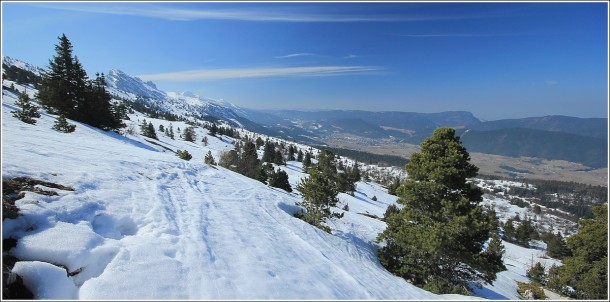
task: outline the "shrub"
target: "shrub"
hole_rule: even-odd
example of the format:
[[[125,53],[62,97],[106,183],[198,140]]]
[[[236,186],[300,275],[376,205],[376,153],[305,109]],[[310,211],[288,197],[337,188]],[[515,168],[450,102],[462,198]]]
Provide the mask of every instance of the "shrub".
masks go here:
[[[543,289],[537,284],[535,283],[530,283],[518,282],[517,280],[518,288],[518,292],[523,298],[528,300],[533,299],[539,300],[540,299],[547,299]]]
[[[59,114],[61,115],[58,115],[52,128],[52,129],[57,131],[66,133],[70,133],[75,131],[76,125],[70,124],[69,124],[67,120],[63,114]]]
[[[188,161],[191,159],[192,159],[192,155],[186,150],[178,150],[176,153],[177,156],[182,159]]]

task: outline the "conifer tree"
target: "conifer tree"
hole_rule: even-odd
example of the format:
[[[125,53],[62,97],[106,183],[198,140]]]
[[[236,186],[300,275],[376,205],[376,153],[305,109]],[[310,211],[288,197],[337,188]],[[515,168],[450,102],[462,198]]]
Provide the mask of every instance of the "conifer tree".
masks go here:
[[[163,132],[161,133],[165,132],[165,130],[163,124],[159,124],[158,130],[160,131],[158,132]]]
[[[173,141],[174,137],[174,133],[173,126],[170,122],[169,132],[168,130],[168,135]]]
[[[275,161],[275,145],[268,141],[266,141],[264,147],[263,156],[261,160],[264,162],[270,163],[274,163]]]
[[[493,282],[500,269],[492,264],[501,262],[497,255],[485,255],[483,245],[497,229],[497,220],[484,212],[479,204],[482,200],[482,191],[469,183],[467,179],[477,176],[478,168],[469,162],[470,156],[455,133],[455,129],[443,127],[436,129],[432,135],[421,144],[421,151],[414,153],[406,167],[409,177],[397,190],[399,198],[397,202],[404,205],[400,211],[386,218],[387,228],[378,236],[378,240],[385,242],[385,246],[379,250],[379,258],[382,265],[395,274],[404,278],[414,284],[436,293],[455,293],[466,294],[470,292],[469,283]]]
[[[45,109],[53,113],[62,114],[70,118],[75,118],[77,107],[86,94],[85,92],[86,74],[78,61],[73,55],[73,48],[71,43],[64,34],[59,38],[59,44],[55,45],[56,54],[49,62],[49,71],[44,75],[40,85],[37,97]]]
[[[608,240],[608,209],[606,204],[605,206],[593,207],[594,219],[580,219],[578,223],[578,233],[568,238],[567,243],[572,255],[563,259],[563,266],[550,268],[548,286],[568,296],[581,300],[608,300]]]
[[[270,186],[282,189],[288,192],[292,192],[292,188],[289,182],[289,178],[287,173],[285,171],[281,170],[278,168],[275,172],[271,173],[271,174],[269,178],[269,184]]]
[[[59,44],[55,45],[56,55],[49,62],[49,71],[42,78],[37,96],[44,108],[53,113],[61,114],[68,118],[85,123],[104,130],[117,130],[125,126],[122,122],[123,112],[117,107],[111,103],[111,96],[105,91],[105,79],[103,75],[97,75],[96,79],[89,81],[86,73],[76,56],[72,54],[73,49],[71,43],[66,36],[62,35],[59,39]]]
[[[310,167],[312,163],[311,158],[311,153],[309,152],[307,152],[303,160],[303,167],[306,169]]]
[[[187,127],[186,129],[185,127],[183,134],[183,138],[185,141],[194,142],[196,139],[196,135],[193,127]]]
[[[38,107],[32,104],[28,94],[25,91],[20,93],[17,102],[14,103],[22,110],[12,111],[12,115],[23,122],[30,124],[36,124],[36,120],[33,118],[38,118],[41,116],[38,112]]]
[[[208,151],[204,159],[204,162],[209,165],[216,165],[216,163],[212,154],[211,151]]]
[[[331,212],[331,207],[335,207],[338,201],[337,196],[338,192],[334,184],[325,176],[320,172],[316,170],[312,170],[309,177],[302,179],[297,186],[297,190],[302,193],[303,201],[296,204],[302,206],[307,210],[303,220],[313,225],[329,231],[328,227],[323,227],[322,223],[326,221],[327,218],[335,216],[339,217]]]
[[[216,124],[214,123],[212,123],[212,125],[209,130],[209,135],[214,136],[216,136],[218,132],[218,128]]]
[[[67,120],[63,114],[61,114],[57,116],[53,126],[52,129],[57,131],[66,133],[70,133],[75,131],[76,125],[70,124],[69,124]]]
[[[303,150],[299,150],[297,157],[297,161],[300,162],[302,162],[304,157],[304,155],[302,151]]]
[[[256,147],[254,143],[248,140],[244,145],[241,153],[241,157],[238,164],[238,172],[241,174],[250,178],[256,178],[256,174],[257,174],[260,161],[257,156]]]
[[[192,155],[186,150],[178,150],[176,153],[177,156],[182,159],[187,161],[191,161],[189,160],[192,159]]]

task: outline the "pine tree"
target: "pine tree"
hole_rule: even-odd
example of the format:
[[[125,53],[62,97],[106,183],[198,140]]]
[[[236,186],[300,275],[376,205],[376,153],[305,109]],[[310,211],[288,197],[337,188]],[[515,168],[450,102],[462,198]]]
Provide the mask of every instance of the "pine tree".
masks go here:
[[[573,256],[565,257],[563,261],[564,265],[562,266],[550,268],[548,286],[574,298],[581,300],[591,300],[595,299],[608,300],[608,276],[607,272],[608,266],[608,217],[608,209],[606,204],[605,206],[593,207],[594,219],[580,219],[578,223],[579,230],[577,234],[573,235],[567,239],[567,244],[571,251]],[[567,290],[569,285],[574,291]]]
[[[560,260],[567,256],[571,256],[571,252],[567,245],[567,243],[559,231],[555,235],[552,233],[546,235],[544,240],[547,244],[547,255]]]
[[[218,128],[216,124],[214,123],[212,123],[212,125],[209,130],[209,135],[212,136],[216,136],[218,132]]]
[[[177,156],[182,159],[187,161],[191,161],[189,160],[192,159],[192,155],[186,150],[178,150],[176,153]]]
[[[163,124],[159,124],[158,131],[164,133],[162,132],[166,132],[165,131]]]
[[[26,92],[21,92],[15,105],[19,107],[22,110],[12,111],[12,115],[23,122],[30,124],[36,124],[36,120],[33,118],[38,118],[41,116],[38,112],[38,107],[32,104],[31,100]]]
[[[545,269],[541,263],[537,262],[536,264],[529,268],[526,272],[526,276],[528,277],[534,282],[538,284],[544,284],[545,282]]]
[[[269,184],[270,186],[282,189],[288,192],[292,192],[292,188],[289,182],[289,178],[287,173],[279,169],[271,174],[269,178]]]
[[[216,163],[212,154],[211,151],[208,151],[204,159],[204,162],[209,165],[216,165]]]
[[[70,133],[75,131],[76,125],[70,124],[69,124],[67,120],[63,114],[61,114],[56,117],[56,119],[52,128],[53,129],[57,131],[66,133]]]
[[[37,96],[44,108],[53,113],[61,114],[68,118],[105,130],[118,130],[126,125],[121,121],[123,114],[111,101],[111,96],[105,91],[105,79],[103,75],[97,74],[96,79],[89,81],[86,73],[76,56],[72,54],[73,49],[71,43],[66,36],[62,35],[59,39],[59,44],[55,45],[56,55],[49,62],[49,72],[43,75]]]
[[[305,156],[302,163],[303,163],[303,167],[306,169],[310,167],[312,163],[311,158],[311,153],[309,152],[308,151],[305,155]]]
[[[335,207],[338,201],[337,196],[338,193],[335,186],[330,180],[317,170],[312,170],[309,177],[303,179],[297,184],[297,189],[302,195],[303,201],[296,204],[304,207],[306,211],[306,215],[304,216],[304,220],[312,225],[316,226],[329,231],[328,227],[323,227],[322,223],[326,221],[327,218],[335,216],[331,211],[331,207]]]
[[[274,159],[273,163],[277,164],[278,165],[285,165],[284,157],[280,149],[276,150],[274,155]]]
[[[173,126],[170,122],[170,125],[168,135],[173,141],[174,138],[174,133]]]
[[[183,134],[183,138],[185,141],[194,142],[196,139],[196,135],[193,127],[187,127],[186,129],[185,127]]]
[[[82,102],[85,95],[85,84],[87,80],[84,70],[78,61],[73,55],[73,46],[64,33],[59,39],[59,44],[55,45],[56,54],[49,62],[49,69],[48,73],[44,75],[40,85],[37,97],[45,109],[53,113],[62,114],[69,118],[75,118],[77,106]]]
[[[486,214],[479,204],[482,200],[482,191],[469,183],[467,179],[477,176],[478,168],[469,162],[470,156],[455,133],[455,129],[443,127],[435,130],[432,136],[422,143],[420,152],[414,153],[406,167],[409,177],[397,190],[399,197],[398,202],[405,207],[397,213],[386,218],[387,227],[378,237],[378,241],[385,241],[385,246],[379,250],[379,258],[382,265],[395,274],[427,290],[437,293],[455,293],[468,294],[470,281],[478,284],[485,282],[492,283],[500,269],[492,264],[502,262],[498,255],[484,255],[484,244],[497,229],[497,220],[491,215]]]
[[[261,160],[264,162],[270,163],[274,163],[275,161],[275,147],[271,142],[267,141],[266,140],[264,147],[263,156]]]
[[[251,141],[247,141],[244,145],[243,150],[241,153],[241,157],[238,164],[238,172],[243,175],[253,179],[257,177],[256,176],[260,162],[258,158],[255,144]]]
[[[294,153],[296,152],[294,147],[291,145],[290,144],[288,151],[288,161],[293,161],[295,160]]]
[[[303,150],[299,150],[297,157],[297,161],[300,162],[302,162],[304,157],[304,155],[302,151]]]

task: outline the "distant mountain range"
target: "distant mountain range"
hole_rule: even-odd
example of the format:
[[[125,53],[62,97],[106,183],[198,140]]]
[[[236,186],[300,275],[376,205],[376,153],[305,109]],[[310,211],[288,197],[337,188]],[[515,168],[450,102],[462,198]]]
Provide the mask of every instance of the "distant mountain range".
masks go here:
[[[300,111],[296,110],[262,110],[242,108],[226,102],[203,98],[190,92],[178,93],[161,91],[152,81],[145,82],[139,78],[115,69],[110,71],[106,76],[108,90],[115,98],[137,102],[149,108],[181,116],[224,120],[233,125],[256,132],[304,143],[320,145],[329,138],[345,135],[361,137],[371,140],[389,139],[399,143],[419,144],[438,127],[445,126],[456,128],[468,151],[516,157],[524,156],[548,159],[557,159],[580,163],[593,168],[608,167],[608,118],[580,118],[565,116],[551,116],[489,121],[481,121],[470,112],[456,111],[432,113],[398,112],[394,111],[378,112],[355,110]],[[45,70],[12,58],[3,57],[3,68],[9,80],[13,77],[28,81],[35,80]]]

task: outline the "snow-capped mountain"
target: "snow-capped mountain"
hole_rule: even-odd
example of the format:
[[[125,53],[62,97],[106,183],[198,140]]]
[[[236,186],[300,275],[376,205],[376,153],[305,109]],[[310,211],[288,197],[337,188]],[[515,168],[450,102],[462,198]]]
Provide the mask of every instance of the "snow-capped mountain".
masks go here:
[[[106,77],[106,84],[111,92],[117,90],[129,93],[134,95],[154,99],[163,100],[168,97],[166,93],[158,89],[154,83],[150,81],[146,82],[137,77],[131,76],[117,69],[111,69]]]
[[[111,94],[116,97],[134,101],[137,100],[145,103],[153,108],[161,111],[168,112],[186,117],[202,118],[206,116],[212,116],[226,121],[239,127],[252,128],[254,123],[244,118],[234,111],[241,108],[227,102],[221,102],[210,99],[203,98],[191,92],[185,92],[181,93],[173,92],[166,92],[158,89],[154,83],[150,81],[145,82],[138,77],[127,74],[120,70],[112,69],[106,77],[106,83]]]
[[[45,71],[46,70],[42,68],[28,63],[12,57],[4,56],[3,59],[3,65],[5,65],[8,67],[13,66],[33,73],[38,76],[41,76]]]

